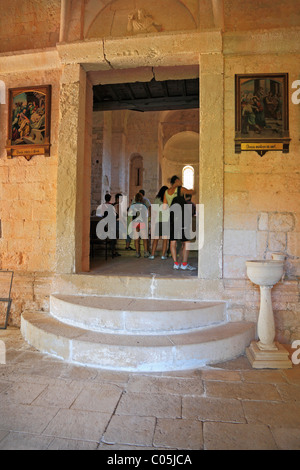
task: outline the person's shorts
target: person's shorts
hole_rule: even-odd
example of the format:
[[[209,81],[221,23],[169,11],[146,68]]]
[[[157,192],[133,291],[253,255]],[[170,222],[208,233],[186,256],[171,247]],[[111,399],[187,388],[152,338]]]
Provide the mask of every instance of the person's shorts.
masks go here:
[[[143,222],[133,222],[132,225],[133,229],[138,232],[145,230],[146,230],[146,224]]]

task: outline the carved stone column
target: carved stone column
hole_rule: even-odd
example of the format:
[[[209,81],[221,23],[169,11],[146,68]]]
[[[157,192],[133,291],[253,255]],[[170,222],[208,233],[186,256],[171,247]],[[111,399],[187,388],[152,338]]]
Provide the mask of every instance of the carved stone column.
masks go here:
[[[199,169],[200,179],[199,183],[200,191],[199,203],[204,205],[204,246],[199,250],[198,265],[198,277],[206,279],[222,279],[222,256],[223,234],[223,120],[223,54],[200,54],[199,88],[200,98],[200,162]]]
[[[59,41],[61,42],[65,42],[67,38],[68,23],[70,8],[70,1],[72,0],[61,0],[61,9],[60,24],[60,28]]]
[[[88,120],[88,113],[85,109],[90,107],[90,115],[92,111],[92,98],[91,87],[84,71],[79,64],[65,66],[61,81],[60,98],[60,117],[58,151],[57,200],[57,246],[56,255],[57,259],[56,268],[57,273],[74,273],[82,270],[83,260],[86,256],[83,246],[83,240],[88,234],[89,230],[86,230],[87,220],[89,213],[90,187],[90,162],[88,158],[88,144],[91,138],[89,130],[92,124]],[[88,101],[86,100],[88,88]]]

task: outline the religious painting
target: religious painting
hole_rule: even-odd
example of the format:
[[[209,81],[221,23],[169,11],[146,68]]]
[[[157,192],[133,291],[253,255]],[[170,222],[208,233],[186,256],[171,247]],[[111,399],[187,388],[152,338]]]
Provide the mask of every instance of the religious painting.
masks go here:
[[[49,156],[50,150],[50,111],[51,85],[41,86],[11,89],[9,91],[9,100],[8,137],[6,149],[8,158],[16,156],[23,156],[28,160],[35,155],[42,155]]]
[[[286,154],[289,150],[289,142],[288,103],[288,74],[259,74],[257,75],[249,74],[247,75],[236,75],[235,80],[235,148],[236,153],[243,151],[256,151],[262,156],[268,151],[280,151]]]

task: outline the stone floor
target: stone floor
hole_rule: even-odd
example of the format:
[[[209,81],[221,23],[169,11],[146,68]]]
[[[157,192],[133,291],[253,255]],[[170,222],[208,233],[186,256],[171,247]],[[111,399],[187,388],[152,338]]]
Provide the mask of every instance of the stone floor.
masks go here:
[[[143,250],[141,258],[136,258],[135,251],[131,251],[127,252],[123,250],[119,250],[121,256],[113,258],[109,255],[106,260],[104,255],[97,255],[91,258],[91,272],[88,274],[102,274],[106,275],[115,274],[127,276],[130,275],[149,276],[182,278],[197,277],[198,273],[198,252],[196,251],[190,251],[188,263],[197,269],[192,271],[173,270],[173,262],[170,254],[167,260],[161,260],[161,252],[158,248],[154,261],[143,257]]]
[[[288,370],[253,370],[245,356],[226,363],[185,372],[140,374],[109,371],[70,365],[40,353],[24,342],[18,329],[12,327],[0,331],[2,350],[2,360],[0,364],[0,450],[30,449],[35,450],[52,449],[87,450],[146,450],[163,451],[170,450],[265,449],[300,450],[300,365]]]

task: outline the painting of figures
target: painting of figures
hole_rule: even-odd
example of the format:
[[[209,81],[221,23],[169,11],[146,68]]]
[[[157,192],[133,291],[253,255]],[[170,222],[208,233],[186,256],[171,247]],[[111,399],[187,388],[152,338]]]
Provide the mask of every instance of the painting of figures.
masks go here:
[[[270,75],[236,75],[236,140],[243,142],[276,142],[288,139],[288,113],[287,82],[287,74],[272,74]],[[283,148],[282,146],[277,148]]]
[[[40,86],[27,88],[13,89],[9,89],[9,136],[8,140],[9,144],[9,150],[12,150],[12,154],[14,155],[13,149],[20,146],[26,149],[26,154],[30,153],[29,147],[33,149],[33,154],[44,153],[45,149],[49,146],[50,101],[50,86]],[[20,154],[21,148],[19,152],[14,154]]]

